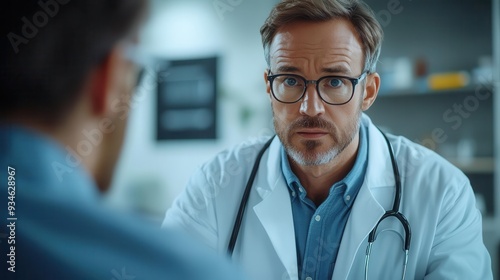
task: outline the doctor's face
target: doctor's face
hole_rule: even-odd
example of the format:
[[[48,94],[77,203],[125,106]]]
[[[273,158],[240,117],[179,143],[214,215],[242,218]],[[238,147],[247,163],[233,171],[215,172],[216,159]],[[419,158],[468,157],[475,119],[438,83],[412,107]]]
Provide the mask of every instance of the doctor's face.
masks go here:
[[[331,105],[324,102],[320,97],[314,84],[308,84],[304,97],[295,103],[287,104],[280,102],[272,95],[270,83],[267,79],[268,72],[266,72],[267,92],[270,98],[273,112],[275,129],[288,154],[292,160],[301,165],[318,165],[325,164],[331,161],[352,143],[357,144],[360,117],[362,110],[367,109],[364,102],[364,80],[355,87],[354,95],[348,103],[341,105]],[[362,74],[364,62],[362,48],[353,26],[348,21],[341,19],[337,19],[324,22],[297,22],[286,25],[279,29],[270,46],[270,67],[271,75],[282,74],[297,74],[308,80],[317,80],[324,76],[342,76],[357,78]]]

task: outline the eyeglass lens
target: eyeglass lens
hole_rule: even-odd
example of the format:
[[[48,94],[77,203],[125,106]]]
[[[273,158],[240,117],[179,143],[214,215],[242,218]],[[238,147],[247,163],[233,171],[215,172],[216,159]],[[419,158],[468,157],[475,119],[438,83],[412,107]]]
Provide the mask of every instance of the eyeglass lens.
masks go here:
[[[327,102],[333,104],[342,104],[349,101],[353,93],[353,84],[348,78],[330,76],[332,77],[324,77],[317,81],[316,89],[318,90],[322,99]],[[291,103],[296,102],[301,99],[307,88],[307,81],[302,77],[294,75],[277,75],[272,82],[272,89],[276,99],[282,102]]]

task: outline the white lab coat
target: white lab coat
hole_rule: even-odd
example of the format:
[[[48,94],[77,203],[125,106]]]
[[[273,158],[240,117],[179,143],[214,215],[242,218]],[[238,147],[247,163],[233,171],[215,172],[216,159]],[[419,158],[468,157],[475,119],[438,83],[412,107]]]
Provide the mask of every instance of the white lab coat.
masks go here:
[[[475,206],[475,197],[469,182],[462,172],[433,152],[404,138],[389,135],[400,170],[403,189],[400,210],[406,217],[411,225],[412,235],[406,279],[492,279],[490,257],[483,243],[481,214]],[[261,280],[298,279],[295,238],[290,197],[281,169],[280,158],[280,143],[277,136],[263,156],[251,193],[233,257],[241,264],[251,278]],[[222,253],[226,253],[233,225],[243,192],[257,154],[267,139],[260,139],[241,144],[233,149],[221,153],[200,168],[190,180],[185,190],[167,212],[163,226],[175,226],[183,228],[203,240],[210,246]],[[395,181],[387,145],[383,137],[367,116],[363,114],[362,123],[368,127],[368,163],[364,182],[353,205],[343,236],[333,274],[333,279],[364,279],[365,255],[368,235],[385,211],[392,208],[395,190]],[[382,222],[377,231],[377,238],[373,246],[369,267],[369,279],[401,279],[404,256],[403,249],[404,230],[397,220],[392,218]]]

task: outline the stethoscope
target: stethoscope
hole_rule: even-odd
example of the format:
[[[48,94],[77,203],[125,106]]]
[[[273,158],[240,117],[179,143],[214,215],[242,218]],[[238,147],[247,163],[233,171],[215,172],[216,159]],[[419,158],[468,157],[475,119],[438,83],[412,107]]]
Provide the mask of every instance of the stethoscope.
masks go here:
[[[379,220],[368,236],[368,244],[366,249],[365,264],[365,279],[368,279],[368,272],[369,264],[373,243],[375,242],[377,229],[380,223],[387,218],[394,217],[399,220],[405,231],[404,246],[404,251],[405,255],[403,267],[402,278],[404,280],[406,275],[407,265],[411,239],[411,229],[408,221],[403,214],[399,212],[401,197],[401,183],[399,169],[393,153],[392,146],[387,137],[382,131],[380,131],[385,139],[390,155],[395,181],[395,193],[393,206],[391,210],[386,211],[384,215]],[[274,138],[274,136],[265,143],[265,144],[259,152],[256,159],[242,197],[237,215],[234,224],[227,251],[228,251],[229,256],[232,256],[239,232],[246,207],[250,194],[251,189],[262,157],[265,151],[267,150]]]

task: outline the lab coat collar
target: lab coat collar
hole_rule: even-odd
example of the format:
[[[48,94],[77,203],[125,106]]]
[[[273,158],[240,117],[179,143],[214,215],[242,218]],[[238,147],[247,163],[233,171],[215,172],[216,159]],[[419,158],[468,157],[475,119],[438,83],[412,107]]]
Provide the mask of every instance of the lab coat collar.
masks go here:
[[[343,235],[338,254],[343,257],[337,259],[333,279],[346,279],[353,264],[355,256],[370,232],[385,212],[386,205],[380,202],[380,198],[387,193],[379,192],[380,187],[394,186],[395,180],[386,142],[379,130],[374,126],[369,118],[363,114],[361,120],[367,129],[368,135],[368,162],[364,182],[355,201]],[[286,182],[281,171],[280,160],[280,150],[281,144],[277,136],[263,156],[256,180],[257,192],[262,200],[253,209],[269,237],[279,258],[292,279],[298,279],[298,272],[296,254],[291,252],[296,252],[296,246],[290,197],[287,188]],[[258,176],[261,174],[267,174],[265,178]]]
[[[395,180],[391,160],[387,145],[384,137],[377,127],[372,123],[370,118],[363,113],[361,121],[368,129],[369,154],[368,159],[367,172],[365,175],[365,185],[367,182],[370,189],[376,188],[378,186],[395,186]],[[396,151],[393,152],[396,156]]]
[[[281,167],[279,159],[281,143],[276,136],[267,152],[264,154],[258,174],[267,174],[267,178],[256,178],[257,193],[261,196],[262,201],[252,208],[253,209],[271,241],[276,252],[287,272],[293,279],[297,279],[298,271],[296,254],[290,252],[296,252],[295,237],[291,205],[289,194],[286,183],[281,171]]]
[[[381,199],[383,195],[387,196],[387,192],[382,192],[383,187],[391,186],[395,186],[395,180],[387,145],[383,136],[379,130],[374,126],[369,118],[363,114],[362,119],[363,124],[368,127],[369,151],[367,170],[365,176],[364,182],[355,201],[349,218],[345,228],[338,254],[343,257],[337,259],[332,279],[347,279],[354,262],[355,257],[359,250],[363,250],[365,245],[364,241],[388,208],[387,203],[382,203]]]

